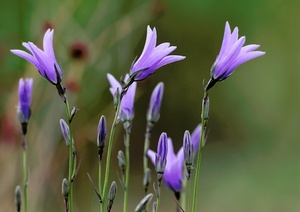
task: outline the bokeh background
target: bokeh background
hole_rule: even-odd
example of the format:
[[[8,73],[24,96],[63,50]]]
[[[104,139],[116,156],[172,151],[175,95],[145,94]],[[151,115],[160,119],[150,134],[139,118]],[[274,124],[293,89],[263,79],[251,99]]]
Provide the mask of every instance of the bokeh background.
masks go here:
[[[22,182],[22,155],[20,129],[16,114],[18,79],[22,77],[34,77],[32,113],[29,125],[28,144],[30,179],[28,190],[30,211],[65,211],[61,193],[61,181],[67,174],[68,150],[62,138],[58,120],[65,117],[64,105],[57,94],[56,89],[40,76],[32,65],[10,53],[9,49],[23,49],[20,42],[31,41],[41,45],[43,34],[48,27],[55,28],[54,43],[57,58],[64,71],[63,82],[67,87],[71,105],[75,105],[80,109],[74,121],[75,141],[81,164],[75,183],[75,211],[98,211],[98,202],[86,174],[88,171],[96,182],[98,165],[96,142],[97,125],[101,114],[105,115],[109,126],[113,118],[114,110],[106,76],[109,71],[118,78],[125,75],[135,57],[141,53],[144,43],[147,24],[158,29],[158,42],[170,42],[178,47],[175,53],[188,56],[184,61],[161,68],[157,73],[138,85],[131,143],[131,165],[129,211],[133,210],[143,195],[142,178],[142,153],[146,121],[145,116],[151,92],[159,81],[166,83],[160,121],[155,127],[151,142],[151,148],[156,149],[157,139],[164,130],[173,140],[176,151],[181,147],[184,130],[194,130],[200,119],[202,92],[202,80],[209,80],[209,70],[220,49],[225,22],[229,21],[232,27],[238,26],[240,35],[247,35],[246,44],[255,43],[262,45],[260,50],[265,51],[266,55],[240,66],[232,76],[225,81],[216,85],[210,92],[211,108],[209,124],[209,137],[203,153],[199,191],[198,210],[207,212],[222,211],[300,211],[299,121],[300,117],[299,108],[300,50],[299,1],[261,0],[244,1],[236,0],[221,1],[215,0],[190,1],[172,0],[99,0],[54,0],[50,1],[22,0],[0,0],[0,195],[0,211],[14,211],[14,188]],[[160,207],[162,211],[175,211],[171,192],[163,187]],[[116,155],[118,150],[123,148],[123,127],[119,124],[112,154]],[[123,193],[120,186],[113,211],[121,211]],[[117,180],[117,159],[113,156],[111,180]]]

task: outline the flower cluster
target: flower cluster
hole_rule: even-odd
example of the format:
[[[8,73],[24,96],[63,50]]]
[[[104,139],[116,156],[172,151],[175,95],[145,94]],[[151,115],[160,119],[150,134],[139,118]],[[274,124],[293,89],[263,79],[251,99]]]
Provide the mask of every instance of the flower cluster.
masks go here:
[[[245,45],[245,35],[239,38],[237,26],[231,33],[230,25],[226,21],[224,35],[220,51],[210,71],[211,77],[208,83],[204,88],[204,96],[202,102],[201,122],[194,130],[192,134],[188,131],[184,133],[182,146],[175,155],[172,139],[164,132],[160,135],[156,152],[149,149],[150,143],[150,135],[154,125],[159,121],[164,88],[164,84],[160,81],[152,93],[147,114],[147,121],[144,150],[144,176],[145,196],[137,207],[137,211],[145,210],[152,198],[152,194],[147,194],[151,174],[148,165],[148,157],[154,165],[157,176],[158,187],[153,186],[156,193],[157,200],[153,205],[153,211],[157,211],[159,200],[162,179],[168,188],[174,192],[178,201],[183,188],[183,180],[189,180],[193,166],[195,156],[197,155],[196,172],[193,186],[194,190],[192,211],[196,212],[197,189],[202,151],[207,137],[207,127],[209,116],[209,108],[210,104],[208,92],[216,83],[224,80],[230,76],[238,66],[250,60],[266,54],[262,51],[257,51],[259,45],[255,44]],[[101,116],[98,124],[97,143],[99,162],[99,192],[89,175],[88,176],[100,201],[101,212],[107,203],[107,211],[111,211],[117,192],[117,183],[113,181],[108,193],[107,190],[109,181],[110,165],[113,139],[116,126],[121,121],[126,132],[124,139],[125,149],[125,154],[120,150],[117,157],[122,173],[121,183],[124,190],[124,211],[127,210],[130,158],[129,153],[131,128],[134,115],[134,104],[137,82],[145,79],[162,66],[185,59],[185,56],[171,54],[177,47],[167,42],[157,45],[157,35],[156,28],[151,29],[148,25],[145,44],[142,52],[138,59],[134,61],[128,73],[120,83],[113,75],[108,73],[107,76],[110,86],[109,90],[113,97],[116,111],[109,136],[103,185],[101,178],[102,157],[105,150],[107,130],[105,116]],[[53,41],[54,30],[48,29],[44,35],[43,44],[43,49],[38,48],[33,42],[23,42],[22,44],[29,52],[13,49],[12,53],[32,63],[43,77],[56,87],[60,96],[65,103],[67,114],[67,121],[60,119],[60,126],[65,142],[69,149],[69,177],[62,180],[62,192],[65,202],[66,211],[73,212],[73,183],[78,171],[77,160],[71,124],[77,110],[75,106],[71,112],[62,81],[63,74],[54,54]],[[18,117],[21,124],[24,137],[23,146],[26,151],[25,136],[27,132],[27,126],[30,116],[30,110],[33,79],[19,79],[19,94]],[[25,209],[27,204],[26,190],[27,186],[27,165],[24,161],[23,171],[25,202]],[[27,161],[25,150],[23,160]],[[184,179],[184,172],[187,177]],[[19,200],[17,206],[20,207]]]

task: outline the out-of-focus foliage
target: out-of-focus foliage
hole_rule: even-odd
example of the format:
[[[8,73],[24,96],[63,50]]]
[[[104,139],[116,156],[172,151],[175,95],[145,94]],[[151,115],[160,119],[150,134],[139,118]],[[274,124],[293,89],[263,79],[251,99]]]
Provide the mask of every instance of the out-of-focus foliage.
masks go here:
[[[31,64],[11,54],[8,49],[21,49],[21,41],[32,41],[40,45],[45,29],[50,26],[55,29],[54,42],[57,59],[64,71],[63,82],[68,89],[69,102],[80,109],[74,120],[75,142],[81,165],[75,184],[75,211],[93,211],[98,209],[98,203],[85,172],[90,173],[94,180],[97,175],[97,155],[96,138],[98,121],[101,115],[106,115],[109,129],[114,111],[105,73],[113,73],[117,78],[125,75],[135,57],[141,53],[148,23],[157,29],[159,42],[167,41],[178,47],[176,53],[187,56],[186,60],[162,68],[147,80],[138,84],[137,94],[131,141],[132,165],[129,195],[129,212],[135,207],[143,195],[142,178],[142,157],[147,105],[153,88],[160,81],[164,81],[165,88],[160,120],[154,129],[150,147],[155,150],[159,135],[164,130],[173,140],[175,150],[179,150],[185,129],[192,131],[200,120],[203,79],[209,80],[209,72],[221,45],[225,22],[229,21],[231,27],[238,26],[240,35],[246,35],[246,44],[256,43],[261,45],[260,50],[265,51],[266,55],[245,64],[238,68],[232,76],[210,90],[211,110],[209,124],[209,137],[203,153],[198,210],[206,211],[299,211],[300,181],[299,149],[300,91],[300,49],[299,2],[295,0],[281,1],[276,0],[226,1],[207,0],[201,1],[159,0],[145,1],[133,0],[71,1],[1,0],[0,5],[0,169],[0,211],[13,211],[15,186],[21,182],[21,141],[15,107],[17,103],[17,84],[20,77],[34,77],[32,113],[28,131],[28,147],[30,178],[28,189],[30,211],[64,211],[63,199],[61,195],[61,181],[67,174],[68,151],[60,134],[59,119],[65,116],[64,106],[56,92],[55,88],[42,78]],[[117,151],[123,148],[123,130],[120,124],[116,135],[112,165],[117,168]],[[173,210],[171,192],[163,188],[160,209],[166,211]],[[119,211],[123,202],[122,191],[118,193],[113,209]],[[84,49],[82,59],[75,59],[70,56],[73,49]],[[118,179],[113,169],[111,181]]]

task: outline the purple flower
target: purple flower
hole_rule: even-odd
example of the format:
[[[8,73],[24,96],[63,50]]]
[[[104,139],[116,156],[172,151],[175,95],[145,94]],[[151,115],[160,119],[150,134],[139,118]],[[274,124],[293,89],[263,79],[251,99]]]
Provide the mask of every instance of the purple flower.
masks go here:
[[[216,82],[225,80],[228,76],[229,77],[238,66],[250,60],[265,54],[265,52],[259,51],[254,51],[261,46],[260,45],[252,44],[244,46],[245,40],[245,36],[238,38],[238,27],[235,27],[232,33],[231,32],[230,26],[228,22],[226,22],[224,35],[221,48],[219,54],[216,59],[211,69],[211,78],[206,88],[206,90],[210,89]]]
[[[160,110],[163,96],[164,86],[164,85],[161,81],[155,88],[152,93],[151,97],[147,114],[147,121],[152,123],[156,123],[159,119],[160,115]]]
[[[130,85],[125,94],[122,98],[120,108],[119,118],[120,118],[122,122],[129,121],[131,121],[134,117],[134,102],[136,87],[136,82],[135,82]],[[116,96],[117,88],[121,93],[122,88],[121,84],[110,74],[108,72],[107,77],[109,82],[111,86],[110,89],[110,91],[114,98],[115,94]],[[125,81],[129,78],[128,73],[125,77]]]
[[[163,178],[168,188],[176,192],[179,192],[182,188],[183,167],[184,157],[184,151],[183,147],[181,147],[177,154],[178,155],[175,155],[173,147],[172,140],[169,138],[167,139],[168,143],[167,160],[166,166],[164,172]],[[193,145],[193,154],[195,155],[198,149],[199,145],[201,129],[201,125],[198,125],[191,135],[191,141]],[[153,150],[148,150],[147,154],[148,156],[151,160],[154,165],[155,163],[156,154]]]
[[[43,43],[43,50],[39,49],[34,43],[30,42],[23,42],[22,44],[31,54],[21,50],[11,50],[12,53],[27,60],[27,61],[31,63],[37,68],[39,72],[42,76],[53,84],[55,85],[60,83],[62,78],[62,71],[59,66],[56,60],[53,47],[53,38],[54,30],[48,29],[45,34],[44,36]]]
[[[170,46],[170,43],[163,43],[157,46],[156,47],[157,37],[156,28],[151,29],[148,25],[147,32],[146,41],[142,52],[140,56],[133,64],[130,71],[131,78],[135,81],[143,80],[144,79],[155,72],[159,68],[165,65],[178,61],[183,60],[186,56],[173,55],[169,55],[178,47],[174,46]]]
[[[33,80],[32,78],[28,78],[24,80],[22,77],[19,81],[19,88],[18,93],[19,97],[18,116],[20,123],[28,123],[28,121],[30,117],[30,111],[32,92]]]

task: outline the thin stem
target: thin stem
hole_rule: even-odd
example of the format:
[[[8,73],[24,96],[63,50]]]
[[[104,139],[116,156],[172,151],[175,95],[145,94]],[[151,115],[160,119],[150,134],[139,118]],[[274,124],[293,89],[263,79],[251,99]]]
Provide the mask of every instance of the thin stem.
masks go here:
[[[160,197],[161,186],[161,182],[158,182],[157,194],[156,207],[156,212],[158,212],[158,209]]]
[[[144,153],[143,162],[144,172],[145,174],[148,167],[148,163],[147,152],[149,148],[150,142],[151,131],[152,127],[150,125],[148,121],[146,132],[145,134],[144,149]]]
[[[180,197],[180,201],[181,207],[185,209],[186,207],[186,201],[188,197],[188,190],[187,186],[188,182],[185,176],[184,176],[182,184],[182,187],[185,188],[185,191],[182,191]],[[188,211],[190,210],[185,210]]]
[[[186,201],[187,199],[186,206],[186,211],[190,211],[191,203],[190,199],[191,195],[191,182],[188,180],[186,180]]]
[[[205,107],[202,103],[201,120],[201,124],[202,128],[201,132],[200,141],[198,149],[197,163],[196,167],[196,171],[194,185],[193,199],[192,212],[196,212],[197,200],[198,187],[200,175],[201,162],[202,154],[202,146],[204,141],[206,128],[205,123],[204,115],[205,109]],[[207,97],[207,93],[208,92],[204,91],[204,95],[203,99]]]
[[[98,180],[98,186],[99,192],[101,195],[102,187],[101,180],[102,170],[102,166],[101,162],[103,161],[99,160],[99,165]],[[101,204],[100,206],[100,212],[102,211]]]
[[[23,137],[23,144],[22,142],[23,150],[23,185],[24,201],[24,212],[27,212],[28,210],[27,194],[28,176],[27,158],[27,144],[26,139],[24,134]]]
[[[129,152],[130,146],[130,135],[127,131],[126,133],[125,144],[125,156],[126,164],[125,181],[124,199],[123,211],[125,212],[127,211],[128,197],[129,183],[130,165],[130,150]]]
[[[69,210],[71,212],[73,211],[73,178],[72,180],[74,169],[74,163],[73,146],[74,146],[73,141],[72,126],[70,122],[71,114],[69,104],[67,98],[65,104],[66,106],[67,122],[69,126],[69,172],[68,176],[69,186],[69,192],[68,196]]]
[[[117,124],[119,112],[120,110],[120,106],[121,98],[118,98],[117,104],[116,107],[116,111],[114,119],[112,125],[110,133],[110,135],[108,147],[107,155],[105,172],[105,176],[102,195],[103,200],[102,205],[102,212],[104,212],[105,208],[105,203],[107,198],[106,195],[108,183],[109,173],[110,168],[110,164],[112,148],[113,141],[115,130]]]

